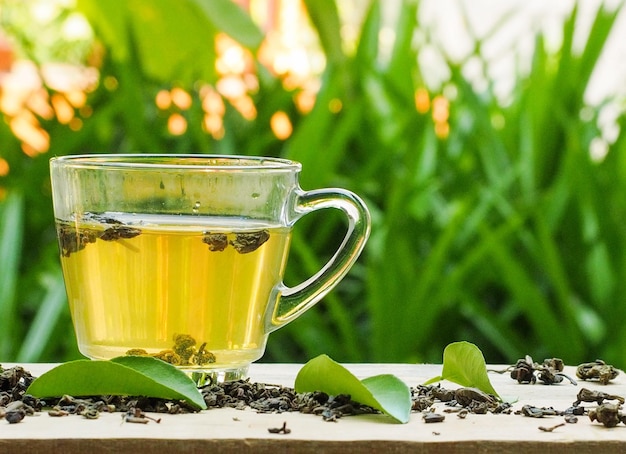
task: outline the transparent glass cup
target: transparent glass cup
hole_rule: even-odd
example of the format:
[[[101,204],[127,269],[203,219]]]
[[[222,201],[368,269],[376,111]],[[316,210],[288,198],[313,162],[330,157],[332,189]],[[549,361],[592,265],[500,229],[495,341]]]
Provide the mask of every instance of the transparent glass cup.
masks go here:
[[[261,157],[197,155],[79,155],[54,158],[50,161],[54,212],[65,284],[79,350],[91,359],[108,359],[123,355],[148,355],[158,357],[190,372],[210,373],[217,381],[244,378],[250,365],[264,354],[268,334],[298,317],[322,298],[344,277],[363,249],[370,230],[370,214],[361,199],[350,191],[339,189],[301,190],[297,179],[302,165],[293,161]],[[306,213],[327,208],[340,209],[349,221],[344,240],[328,263],[311,278],[292,288],[283,283],[293,224]]]

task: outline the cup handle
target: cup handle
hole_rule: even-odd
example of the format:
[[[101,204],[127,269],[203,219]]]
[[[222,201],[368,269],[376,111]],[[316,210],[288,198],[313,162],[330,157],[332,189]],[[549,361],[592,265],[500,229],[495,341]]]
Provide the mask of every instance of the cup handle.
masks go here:
[[[314,305],[336,286],[347,273],[362,251],[369,236],[370,230],[370,214],[364,202],[355,194],[346,190],[333,188],[308,191],[296,190],[295,208],[291,214],[290,224],[294,223],[304,215],[321,209],[334,208],[341,210],[347,217],[349,222],[346,234],[339,248],[325,266],[309,279],[294,287],[288,287],[281,283],[277,288],[277,303],[267,315],[266,322],[266,333],[270,333],[293,320]]]

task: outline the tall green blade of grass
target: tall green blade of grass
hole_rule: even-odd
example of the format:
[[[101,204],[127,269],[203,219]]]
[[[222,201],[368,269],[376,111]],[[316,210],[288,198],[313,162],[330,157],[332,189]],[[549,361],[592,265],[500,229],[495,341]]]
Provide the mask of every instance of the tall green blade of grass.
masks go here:
[[[334,68],[343,66],[345,59],[345,55],[342,47],[341,30],[341,26],[338,9],[335,0],[303,0],[309,16],[318,34],[321,46],[327,59],[327,64]]]
[[[0,259],[2,263],[2,269],[0,273],[0,358],[12,358],[17,339],[15,337],[17,333],[16,329],[18,314],[17,306],[18,302],[16,297],[20,271],[20,263],[24,222],[24,196],[17,190],[12,188],[0,206]]]
[[[565,29],[563,50],[557,78],[557,86],[564,82],[576,95],[573,99],[582,105],[584,94],[601,54],[606,47],[607,41],[613,29],[616,20],[625,3],[621,1],[616,7],[609,9],[601,2],[597,11],[582,52],[579,56],[575,48],[573,36],[578,15],[577,9],[575,8]]]
[[[605,343],[606,357],[624,369],[626,365],[626,331],[623,327],[626,323],[626,306],[623,301],[626,294],[626,256],[623,252],[626,248],[624,234],[624,219],[626,219],[626,184],[621,184],[610,193],[602,194],[609,207],[604,217],[606,221],[619,227],[613,230],[618,236],[609,243],[611,255],[616,266],[614,297],[605,303],[602,314],[609,314],[604,320],[606,326],[605,337],[611,341]],[[626,181],[626,134],[622,133],[612,145],[606,158],[601,165],[605,177],[610,181]],[[617,119],[617,124],[621,131],[626,131],[626,112],[622,112]]]
[[[100,38],[111,52],[109,57],[119,65],[133,65],[136,71],[144,76],[144,80],[175,81],[191,84],[200,79],[212,81],[216,79],[216,67],[205,62],[215,60],[216,55],[213,43],[215,28],[204,9],[208,8],[207,2],[168,0],[154,0],[150,2],[130,1],[116,3],[93,0],[78,0],[77,7],[88,19]],[[245,41],[247,45],[259,45],[258,36],[248,32],[250,27],[236,28],[244,23],[235,20],[235,24],[229,27],[230,22],[223,24],[224,28],[235,29],[232,35]],[[219,22],[223,16],[240,11],[237,6],[226,0],[214,0],[213,4],[212,19]]]
[[[446,285],[446,269],[449,265],[448,261],[453,252],[456,239],[462,227],[468,205],[460,208],[458,212],[454,214],[442,232],[435,240],[428,255],[420,265],[421,273],[407,279],[404,285],[409,285],[414,282],[410,289],[411,294],[407,298],[408,305],[404,310],[396,315],[402,323],[399,338],[409,339],[413,338],[416,345],[424,345],[427,340],[426,334],[433,331],[446,308],[443,301],[434,302],[430,295],[441,285]],[[391,237],[389,241],[395,241]]]
[[[344,98],[343,77],[339,72],[331,72],[325,76],[323,85],[318,95],[315,106],[308,116],[302,119],[297,130],[285,145],[284,156],[302,163],[303,171],[300,177],[300,182],[303,188],[310,189],[331,184],[339,166],[345,161],[349,146],[347,142],[358,127],[362,108],[358,99],[354,100],[346,105],[340,112],[331,112],[329,108],[330,104]]]
[[[322,335],[319,337],[325,339],[335,345],[340,344],[342,350],[341,354],[355,360],[361,356],[359,342],[351,318],[350,312],[346,304],[337,294],[337,292],[332,292],[324,297],[323,305],[328,309],[329,320],[325,323],[329,327],[333,324],[336,328],[336,334],[332,336],[330,332],[323,333],[323,327],[317,327]],[[323,259],[319,259],[319,251],[315,251],[310,242],[310,238],[306,238],[299,232],[294,232],[292,242],[292,246],[302,261],[305,274],[311,276],[317,272],[324,266]]]
[[[385,69],[386,79],[396,92],[410,99],[414,96],[416,85],[421,84],[417,67],[417,58],[414,41],[415,41],[415,32],[418,28],[418,19],[417,2],[403,0],[401,8],[401,13],[393,26],[395,33],[395,40],[388,63]]]
[[[18,351],[16,361],[21,362],[36,362],[41,360],[44,351],[49,345],[54,344],[53,333],[62,316],[67,304],[64,282],[60,270],[56,269],[56,273],[51,273],[42,277],[43,282],[43,286],[45,290],[40,306],[30,326],[24,341]]]
[[[357,49],[354,58],[358,66],[356,68],[359,72],[363,72],[376,69],[378,64],[378,59],[380,30],[382,18],[381,2],[371,1],[366,11],[366,15],[360,30]],[[404,10],[404,3],[401,3],[402,10]]]
[[[527,349],[525,344],[528,340],[525,336],[521,335],[507,327],[506,323],[503,323],[503,314],[493,313],[483,300],[478,299],[469,291],[466,295],[462,295],[462,301],[459,309],[459,313],[466,322],[474,327],[479,334],[477,335],[474,330],[465,329],[460,325],[458,339],[471,338],[476,345],[487,344],[493,345],[502,356],[506,358],[516,358],[523,351]],[[480,341],[484,338],[484,342]]]
[[[526,337],[530,344],[544,346],[548,351],[567,352],[571,350],[570,341],[580,344],[580,339],[554,335],[554,331],[560,326],[560,319],[552,309],[550,301],[540,290],[534,281],[533,270],[524,267],[518,262],[516,252],[506,244],[492,241],[491,232],[483,231],[484,239],[490,247],[490,257],[501,270],[500,276],[503,280],[502,282],[510,293],[510,297],[519,308],[531,324],[533,330],[526,333]]]
[[[192,0],[191,3],[197,5],[199,10],[204,13],[204,18],[214,25],[215,29],[226,33],[243,46],[254,51],[258,50],[264,38],[263,33],[247,13],[245,13],[241,7],[231,0]],[[185,20],[180,22],[184,24]]]
[[[569,351],[572,356],[578,358],[583,356],[584,346],[580,330],[577,325],[575,308],[571,303],[574,291],[569,281],[566,268],[567,264],[562,255],[556,242],[557,233],[549,230],[539,210],[534,217],[534,225],[536,229],[537,241],[537,250],[541,252],[537,262],[547,279],[551,282],[553,289],[553,305],[558,312],[563,336],[569,338]]]

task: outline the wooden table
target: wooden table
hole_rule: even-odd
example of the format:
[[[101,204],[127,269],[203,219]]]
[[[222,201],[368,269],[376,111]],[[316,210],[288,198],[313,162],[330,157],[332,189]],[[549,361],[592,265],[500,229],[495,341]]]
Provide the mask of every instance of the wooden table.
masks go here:
[[[539,431],[539,426],[550,427],[565,421],[562,415],[537,419],[514,414],[470,414],[463,420],[450,412],[444,422],[426,424],[419,413],[413,413],[408,424],[396,424],[384,415],[346,416],[335,422],[326,422],[319,416],[296,413],[258,414],[252,409],[240,410],[223,408],[207,410],[198,414],[160,415],[161,423],[136,424],[122,423],[121,414],[103,414],[95,421],[76,416],[53,418],[43,412],[12,425],[0,420],[0,452],[25,453],[59,452],[89,454],[114,452],[155,453],[183,452],[230,453],[282,453],[290,452],[311,453],[334,452],[343,454],[373,452],[458,453],[561,453],[626,453],[626,425],[621,424],[614,428],[608,428],[581,415],[576,424],[567,424],[550,432]],[[576,387],[568,382],[552,386],[519,384],[506,375],[490,374],[492,383],[500,395],[518,397],[513,410],[519,410],[526,404],[563,410],[572,405],[580,388],[585,387],[626,397],[626,375],[621,373],[615,381],[605,386],[592,382],[581,382]],[[440,365],[376,364],[346,364],[347,368],[360,378],[392,372],[412,387],[442,373]],[[288,364],[253,364],[250,370],[251,381],[292,386],[300,365]],[[37,376],[49,369],[51,365],[25,364],[25,368]],[[271,434],[267,428],[281,427],[284,421],[291,430],[290,434]],[[565,372],[574,378],[575,369],[567,366]],[[445,408],[445,404],[435,404],[439,413]],[[456,388],[454,384],[443,382],[443,387]]]

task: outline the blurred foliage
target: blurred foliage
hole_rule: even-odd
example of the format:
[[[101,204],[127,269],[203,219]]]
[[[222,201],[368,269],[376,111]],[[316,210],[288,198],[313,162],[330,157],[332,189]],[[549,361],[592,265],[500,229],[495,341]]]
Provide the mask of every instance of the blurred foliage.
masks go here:
[[[37,62],[54,61],[76,64],[83,64],[90,53],[93,39],[89,26],[82,15],[74,9],[67,6],[68,1],[62,0],[41,1],[25,0],[0,0],[0,29],[14,44],[20,58],[27,58]]]
[[[77,356],[63,293],[53,227],[47,167],[49,156],[91,152],[189,152],[281,156],[303,162],[302,185],[305,189],[340,185],[363,196],[373,214],[372,236],[361,259],[340,286],[306,314],[271,336],[264,361],[301,361],[324,352],[341,362],[440,362],[443,347],[454,340],[468,340],[480,346],[489,362],[511,363],[528,353],[537,358],[557,356],[572,364],[601,358],[625,368],[626,307],[621,300],[626,282],[626,243],[621,224],[626,215],[626,117],[621,109],[616,141],[604,142],[597,122],[601,106],[586,106],[583,96],[620,9],[599,8],[581,52],[573,46],[578,13],[576,6],[563,25],[560,49],[548,50],[541,33],[537,33],[531,68],[517,74],[514,87],[506,102],[496,96],[492,82],[478,88],[463,76],[468,60],[489,66],[481,48],[499,28],[508,26],[505,19],[484,37],[475,36],[475,50],[462,61],[452,60],[440,49],[450,77],[441,87],[426,87],[418,56],[431,41],[418,20],[418,2],[403,0],[395,27],[396,38],[390,54],[381,54],[382,2],[370,1],[354,52],[347,52],[340,32],[341,22],[335,0],[304,0],[327,62],[312,111],[300,110],[296,99],[304,90],[286,83],[286,76],[274,74],[261,58],[264,33],[229,0],[131,0],[113,5],[95,0],[78,0],[77,7],[90,21],[95,37],[86,61],[99,67],[99,82],[90,89],[84,105],[74,105],[78,127],[36,114],[37,120],[49,137],[49,150],[28,157],[10,125],[13,118],[8,113],[0,124],[0,155],[11,169],[0,181],[4,196],[0,205],[0,359],[23,361],[59,361]],[[340,216],[326,213],[305,217],[296,225],[286,281],[294,285],[314,273],[335,249],[345,229]],[[256,83],[240,79],[241,99],[219,93],[218,49],[225,33],[242,46],[247,70]],[[294,131],[280,140],[271,125],[279,112]],[[594,159],[589,151],[594,141],[604,143],[606,155]],[[172,134],[173,117],[181,129]],[[56,90],[46,87],[51,100]],[[419,31],[426,40],[414,39]]]

